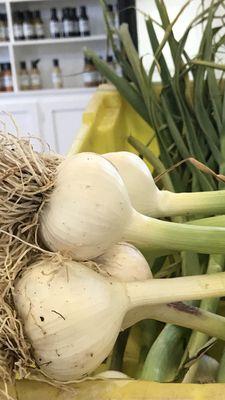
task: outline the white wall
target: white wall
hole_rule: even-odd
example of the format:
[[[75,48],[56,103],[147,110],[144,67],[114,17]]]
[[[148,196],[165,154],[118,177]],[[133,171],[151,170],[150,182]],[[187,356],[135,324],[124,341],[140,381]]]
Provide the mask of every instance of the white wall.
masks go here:
[[[137,0],[136,2],[138,11],[137,12],[137,17],[139,41],[139,47],[140,55],[144,57],[144,63],[147,68],[149,66],[153,59],[146,28],[145,25],[143,12],[149,15],[160,23],[160,18],[154,0]],[[201,0],[192,0],[192,1],[179,18],[174,27],[175,36],[178,41],[184,32],[189,23],[197,14],[201,8]],[[202,29],[200,25],[191,31],[188,38],[186,48],[188,53],[192,58],[196,53],[199,46]],[[186,3],[186,0],[164,0],[171,22]],[[170,52],[168,46],[166,46],[163,52],[169,67],[172,72],[173,70],[173,64],[170,56]],[[155,25],[158,37],[161,42],[164,34],[163,30]],[[205,6],[209,5],[212,2],[209,0],[205,0]],[[155,72],[155,79],[158,79],[158,74]]]

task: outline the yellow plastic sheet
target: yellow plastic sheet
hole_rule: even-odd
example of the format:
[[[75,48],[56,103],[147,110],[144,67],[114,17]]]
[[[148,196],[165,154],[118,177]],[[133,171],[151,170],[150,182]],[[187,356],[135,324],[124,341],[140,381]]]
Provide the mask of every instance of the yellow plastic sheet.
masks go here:
[[[208,384],[204,385],[184,384],[163,384],[140,381],[116,380],[106,381],[87,381],[73,386],[73,391],[69,392],[60,390],[46,384],[42,384],[35,382],[24,381],[18,382],[16,386],[17,400],[204,400],[225,400],[225,389],[223,384]]]
[[[78,152],[87,151],[95,152],[100,154],[108,152],[126,150],[135,152],[132,146],[129,145],[126,138],[131,135],[137,138],[145,144],[152,139],[149,148],[157,155],[159,154],[158,149],[157,142],[154,136],[154,132],[147,124],[130,106],[127,102],[123,100],[117,91],[111,85],[102,85],[93,96],[86,110],[83,115],[83,119],[81,128],[70,150],[69,154],[73,154]]]

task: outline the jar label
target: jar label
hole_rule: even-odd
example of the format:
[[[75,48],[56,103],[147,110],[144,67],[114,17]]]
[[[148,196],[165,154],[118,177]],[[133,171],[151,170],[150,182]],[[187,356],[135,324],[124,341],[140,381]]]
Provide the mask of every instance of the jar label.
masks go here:
[[[23,35],[23,29],[22,24],[14,24],[13,26],[13,30],[14,36],[16,39],[19,38],[21,38]]]
[[[2,79],[3,85],[3,87],[7,88],[11,88],[13,85],[12,80],[12,76],[10,75],[5,75],[5,77],[4,75]]]
[[[23,23],[23,30],[25,38],[32,38],[30,37],[34,36],[34,31],[33,26],[29,23],[25,23],[27,22]]]
[[[73,32],[73,22],[68,20],[64,20],[63,23],[63,30],[66,35],[67,35]]]
[[[83,79],[84,83],[98,83],[99,81],[99,75],[98,71],[91,71],[89,72],[84,72],[83,75]]]
[[[38,38],[43,37],[44,37],[44,32],[43,25],[40,23],[35,23],[35,31],[36,35]]]
[[[82,33],[89,32],[90,31],[89,26],[89,21],[87,20],[80,19],[79,22],[79,29],[81,33],[82,35]]]
[[[38,74],[31,74],[31,86],[40,86],[41,82],[40,75]]]
[[[60,30],[59,29],[59,23],[56,21],[50,21],[50,31],[51,35],[54,35],[59,34]]]

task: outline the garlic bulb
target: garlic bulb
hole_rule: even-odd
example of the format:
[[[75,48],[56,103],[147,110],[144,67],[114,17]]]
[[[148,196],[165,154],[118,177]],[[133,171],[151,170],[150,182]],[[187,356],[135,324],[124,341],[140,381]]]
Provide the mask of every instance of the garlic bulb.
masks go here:
[[[113,370],[109,370],[102,372],[95,375],[94,378],[105,379],[131,379],[130,377],[123,373],[119,371]]]
[[[121,242],[111,247],[103,254],[95,259],[100,268],[110,276],[119,280],[127,282],[139,280],[140,281],[147,279],[152,279],[152,274],[150,268],[146,260],[139,250],[130,244]]]
[[[43,208],[40,219],[40,237],[47,247],[54,251],[59,251],[77,260],[88,260],[98,257],[114,244],[120,241],[126,241],[133,244],[140,249],[168,254],[174,251],[187,250],[200,253],[224,253],[225,239],[225,228],[220,228],[180,224],[162,221],[141,215],[132,208],[125,185],[116,168],[107,160],[101,156],[93,153],[80,153],[65,160],[60,166],[55,186],[48,202]]]
[[[219,368],[219,364],[218,361],[211,357],[207,355],[203,355],[200,359],[196,361],[197,363],[197,367],[195,371],[194,376],[192,376],[192,367],[195,367],[195,364],[191,367],[190,368],[186,374],[183,380],[183,383],[199,383],[203,384],[208,383],[212,383],[216,382],[216,376]]]
[[[32,265],[17,282],[15,286],[14,302],[19,315],[23,322],[26,334],[32,345],[36,362],[42,371],[50,377],[60,381],[66,381],[78,379],[93,371],[109,354],[117,337],[127,305],[127,298],[119,284],[113,284],[100,275],[76,262],[66,261],[61,266],[51,262],[42,262]]]
[[[110,161],[117,169],[123,180],[125,184],[133,207],[139,212],[145,215],[158,216],[160,208],[161,196],[161,192],[156,185],[150,171],[144,162],[138,156],[130,152],[123,151],[119,152],[113,152],[104,154],[103,157]]]
[[[121,328],[124,316],[135,307],[158,304],[174,301],[200,299],[204,297],[220,296],[225,294],[225,273],[211,275],[166,279],[152,279],[141,282],[121,282],[107,278],[82,264],[71,260],[63,261],[57,263],[52,260],[46,259],[32,265],[15,281],[14,300],[15,308],[23,323],[26,335],[32,346],[35,359],[41,370],[51,378],[61,381],[67,381],[81,378],[87,374],[93,372],[108,355],[111,351]],[[203,331],[225,339],[224,318],[212,314],[205,322],[200,319],[197,323],[199,330],[203,322]],[[190,326],[190,320],[181,322],[181,326]]]
[[[61,251],[65,254],[71,255],[75,260],[85,260],[92,259],[103,253],[113,244],[119,241],[123,227],[127,225],[132,210],[129,206],[129,198],[122,180],[117,171],[111,163],[105,161],[102,157],[92,153],[80,153],[64,161],[59,170],[56,186],[48,203],[43,211],[42,217],[40,222],[42,238],[50,249],[56,251]]]
[[[225,213],[225,191],[193,192],[195,193],[175,193],[165,190],[159,190],[154,182],[152,175],[144,162],[136,155],[129,152],[123,151],[121,152],[117,152],[107,153],[102,156],[107,159],[117,168],[127,188],[132,205],[140,213],[154,217],[175,216],[198,214],[208,215],[213,214],[221,214]]]

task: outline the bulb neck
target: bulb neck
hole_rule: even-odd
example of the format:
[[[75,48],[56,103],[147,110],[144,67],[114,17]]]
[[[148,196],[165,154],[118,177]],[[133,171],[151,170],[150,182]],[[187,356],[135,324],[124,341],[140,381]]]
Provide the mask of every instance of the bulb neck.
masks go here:
[[[166,254],[171,254],[171,252],[182,251],[189,251],[206,254],[224,254],[225,242],[225,229],[218,227],[199,226],[187,224],[176,223],[163,221],[153,218],[144,216],[133,210],[130,222],[125,228],[122,240],[127,241],[143,251],[149,251],[153,253]]]
[[[204,298],[217,297],[225,296],[225,272],[207,275],[200,275],[184,277],[164,279],[153,279],[140,282],[134,282],[126,283],[126,293],[129,299],[128,311],[133,309],[136,307],[182,301],[196,300],[200,300]]]
[[[200,192],[186,193],[175,193],[168,191],[160,191],[159,197],[158,208],[158,213],[157,211],[153,214],[147,214],[155,217],[176,216],[205,215],[220,214],[225,213],[225,190],[217,191]]]
[[[225,336],[225,318],[216,314],[208,312],[204,310],[186,304],[181,302],[174,302],[176,303],[162,304],[163,305],[145,306],[137,307],[129,312],[124,319],[122,328],[126,329],[129,327],[142,320],[149,319],[154,319],[166,323],[175,324],[187,328],[194,330],[197,330],[210,336],[219,338],[224,340]]]

